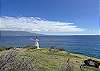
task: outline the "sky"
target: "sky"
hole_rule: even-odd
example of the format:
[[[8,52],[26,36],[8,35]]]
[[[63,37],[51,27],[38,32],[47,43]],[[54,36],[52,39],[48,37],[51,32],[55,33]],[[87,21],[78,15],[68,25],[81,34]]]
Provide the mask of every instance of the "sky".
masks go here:
[[[0,26],[0,30],[12,30],[34,32],[46,34],[65,35],[70,35],[74,34],[81,35],[96,35],[100,34],[100,28],[99,17],[100,13],[99,8],[99,0],[0,0],[0,22],[1,20]]]

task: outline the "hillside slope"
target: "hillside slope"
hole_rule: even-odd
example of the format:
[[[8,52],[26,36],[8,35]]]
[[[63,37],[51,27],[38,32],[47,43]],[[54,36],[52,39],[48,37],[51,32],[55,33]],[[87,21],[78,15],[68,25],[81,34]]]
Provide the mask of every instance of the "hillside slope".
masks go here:
[[[28,48],[18,48],[15,50],[13,50],[17,52],[15,56],[14,54],[15,58],[17,58],[19,60],[24,60],[28,61],[26,60],[31,60],[31,63],[33,63],[35,70],[32,71],[81,71],[80,69],[80,65],[84,60],[89,58],[89,57],[82,55],[69,53],[64,51],[57,51],[51,50],[47,48],[36,49]],[[100,69],[94,68],[95,67],[90,67],[86,66],[83,70],[84,71],[100,71]],[[0,53],[0,57],[1,59],[3,54],[4,56],[6,52],[11,50],[4,50],[6,51],[1,51]],[[100,59],[92,58],[92,59],[100,61]]]

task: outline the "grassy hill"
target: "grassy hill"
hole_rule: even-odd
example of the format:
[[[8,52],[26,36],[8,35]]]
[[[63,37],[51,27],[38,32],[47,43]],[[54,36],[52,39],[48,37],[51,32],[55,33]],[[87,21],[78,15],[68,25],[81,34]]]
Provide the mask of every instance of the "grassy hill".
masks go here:
[[[14,57],[15,57],[13,62],[15,63],[17,63],[15,62],[19,60],[19,62],[17,64],[19,63],[22,64],[24,64],[20,62],[25,62],[26,64],[26,68],[28,65],[28,63],[31,64],[30,69],[32,69],[32,63],[34,66],[33,65],[34,70],[29,70],[32,71],[81,71],[80,68],[80,64],[85,60],[89,58],[91,58],[84,55],[75,54],[63,51],[58,51],[51,49],[48,48],[34,49],[30,47],[31,48],[18,48],[14,50],[10,49],[10,50],[7,50],[0,51],[0,57],[1,59],[3,62],[2,58],[4,58],[4,56],[6,57],[6,58],[7,60],[7,56],[6,56],[5,55],[9,54],[11,51],[11,50],[17,52],[16,53],[16,55],[11,56]],[[84,71],[100,71],[100,69],[92,67],[86,66],[85,66],[83,70]],[[92,58],[92,59],[100,61],[100,59]],[[26,71],[24,70],[18,70],[18,69],[15,71]],[[19,59],[17,60],[15,61],[15,59]],[[11,58],[10,56],[8,59]],[[12,54],[14,54],[13,52]],[[24,65],[25,67],[25,64]],[[9,65],[8,66],[9,68]],[[23,65],[22,66],[23,68]]]

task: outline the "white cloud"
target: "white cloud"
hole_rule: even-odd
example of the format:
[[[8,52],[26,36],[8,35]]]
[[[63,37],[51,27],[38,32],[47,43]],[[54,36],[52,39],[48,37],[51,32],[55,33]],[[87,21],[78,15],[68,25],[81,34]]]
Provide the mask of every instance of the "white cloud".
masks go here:
[[[17,31],[21,31],[36,32],[46,32],[50,33],[48,32],[52,33],[56,32],[54,33],[59,32],[70,32],[68,33],[73,32],[80,32],[85,30],[83,29],[82,29],[74,25],[74,23],[70,23],[55,21],[51,21],[43,19],[36,17],[0,17],[0,30],[8,30]]]

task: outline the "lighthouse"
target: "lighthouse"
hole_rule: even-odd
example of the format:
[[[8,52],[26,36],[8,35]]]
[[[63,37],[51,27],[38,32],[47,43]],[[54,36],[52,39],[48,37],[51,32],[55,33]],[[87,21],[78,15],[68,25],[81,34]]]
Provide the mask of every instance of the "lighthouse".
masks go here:
[[[34,46],[38,49],[39,49],[39,40],[37,36],[36,35],[35,42]]]

